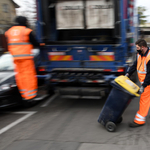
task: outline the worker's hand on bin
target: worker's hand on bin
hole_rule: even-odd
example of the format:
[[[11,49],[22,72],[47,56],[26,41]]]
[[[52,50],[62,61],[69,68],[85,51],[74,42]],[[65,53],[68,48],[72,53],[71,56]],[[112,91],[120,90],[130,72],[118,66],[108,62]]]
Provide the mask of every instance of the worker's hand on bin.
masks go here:
[[[145,87],[141,86],[139,91],[137,92],[140,94],[142,94],[144,92],[144,88]]]
[[[127,73],[124,75],[129,78],[129,74]]]

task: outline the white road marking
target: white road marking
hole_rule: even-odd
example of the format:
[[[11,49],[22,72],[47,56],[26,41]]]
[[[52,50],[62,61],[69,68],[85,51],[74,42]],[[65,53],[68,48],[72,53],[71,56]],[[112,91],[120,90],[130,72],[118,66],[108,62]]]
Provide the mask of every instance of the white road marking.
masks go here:
[[[48,102],[47,100],[42,106],[41,104],[41,107],[45,107],[49,105],[50,103],[51,102],[57,97],[60,95],[57,93],[54,95],[49,99],[48,98]]]
[[[10,114],[26,114],[26,115],[15,121],[5,127],[1,129],[0,130],[0,134],[2,134],[7,131],[11,128],[15,126],[25,120],[37,112],[35,111],[30,111],[32,112],[28,111],[30,112],[15,112]]]

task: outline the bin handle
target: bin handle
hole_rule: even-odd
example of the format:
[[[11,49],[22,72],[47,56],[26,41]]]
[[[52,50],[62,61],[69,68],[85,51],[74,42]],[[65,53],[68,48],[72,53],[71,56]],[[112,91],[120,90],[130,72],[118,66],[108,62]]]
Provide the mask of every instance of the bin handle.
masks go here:
[[[117,85],[121,87],[119,84],[117,84],[114,80],[110,82],[111,85],[119,90],[121,89],[119,87],[117,87]],[[139,97],[141,95],[137,93],[135,93],[134,94],[129,92],[129,91],[125,90],[126,92],[135,97],[136,96]],[[117,84],[117,85],[116,85]]]
[[[135,93],[135,96],[139,97],[141,95],[139,93]]]

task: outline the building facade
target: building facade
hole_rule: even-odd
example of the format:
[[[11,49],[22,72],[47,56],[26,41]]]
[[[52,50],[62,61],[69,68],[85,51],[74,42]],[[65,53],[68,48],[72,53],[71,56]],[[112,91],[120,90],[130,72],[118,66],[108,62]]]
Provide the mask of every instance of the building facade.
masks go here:
[[[14,20],[14,19],[16,16],[16,12],[15,8],[19,8],[19,6],[12,0],[0,0],[0,34],[2,34],[13,24]]]

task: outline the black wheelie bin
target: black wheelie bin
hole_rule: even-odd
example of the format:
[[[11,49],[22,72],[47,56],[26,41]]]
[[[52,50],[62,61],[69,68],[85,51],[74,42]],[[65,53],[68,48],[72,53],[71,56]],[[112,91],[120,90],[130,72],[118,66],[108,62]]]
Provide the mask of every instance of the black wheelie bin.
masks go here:
[[[131,101],[131,99],[135,97],[136,96],[140,96],[138,93],[139,89],[140,88],[127,77],[122,75],[118,77],[113,81],[111,82],[112,88],[112,89],[105,103],[99,116],[98,121],[100,123],[110,132],[111,132],[115,131],[116,127],[116,124],[121,123],[123,118],[122,119],[122,115],[124,111]]]

